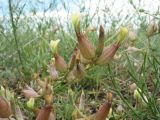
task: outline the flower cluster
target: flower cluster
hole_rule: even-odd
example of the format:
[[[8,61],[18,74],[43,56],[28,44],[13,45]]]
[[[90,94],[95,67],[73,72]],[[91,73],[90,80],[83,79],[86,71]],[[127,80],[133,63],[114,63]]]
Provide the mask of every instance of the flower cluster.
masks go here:
[[[51,83],[56,80],[60,80],[65,79],[67,80],[72,78],[80,80],[84,78],[87,69],[96,65],[104,65],[109,63],[113,58],[121,44],[121,43],[125,38],[128,32],[127,28],[124,27],[120,28],[120,30],[116,41],[113,43],[107,46],[106,47],[104,43],[105,37],[105,33],[104,29],[101,25],[99,29],[99,34],[98,43],[96,47],[95,47],[89,39],[84,32],[81,31],[80,26],[80,20],[79,15],[75,14],[71,18],[75,31],[77,39],[78,45],[73,51],[72,55],[68,63],[66,63],[65,59],[59,54],[58,49],[58,45],[60,41],[61,40],[51,40],[50,45],[53,57],[48,66],[49,77],[46,78],[45,81],[40,80],[39,75],[35,74],[34,77],[37,80],[34,82],[36,90],[26,85],[26,86],[22,91],[23,94],[27,100],[26,102],[26,106],[35,113],[36,119],[37,120],[55,120],[55,114],[53,111],[53,92]],[[109,92],[107,95],[106,100],[100,107],[99,109],[94,116],[91,116],[87,117],[83,115],[79,112],[82,116],[81,117],[85,119],[92,120],[105,120],[109,113],[112,104],[113,96],[112,98],[112,93]],[[17,119],[19,114],[13,113],[12,112],[17,110],[14,110],[13,110],[10,104],[10,99],[3,99],[6,97],[0,97],[0,118],[8,118],[12,115],[14,115]],[[79,108],[74,112],[77,114],[73,114],[74,118],[78,118],[77,113],[78,110],[84,109],[83,104],[84,93],[83,95],[82,93]],[[44,103],[41,107],[37,106],[36,102],[41,98],[44,99]],[[13,99],[13,94],[9,93],[8,92],[8,96],[12,96]],[[1,91],[5,91],[2,88],[1,89]],[[16,105],[15,109],[18,107]]]
[[[52,61],[52,71],[50,68],[50,73],[52,73],[52,78],[57,78],[57,72],[67,73],[66,76],[69,77],[68,75],[70,75],[74,76],[74,78],[78,79],[82,79],[85,75],[85,66],[89,66],[102,65],[108,64],[113,58],[117,51],[120,46],[121,43],[125,38],[128,33],[128,31],[126,27],[121,27],[118,35],[117,38],[116,42],[113,43],[107,46],[104,45],[105,35],[104,29],[101,25],[99,29],[99,34],[98,43],[96,47],[96,49],[85,33],[81,31],[80,26],[80,16],[79,14],[75,14],[71,16],[71,20],[74,27],[77,39],[78,45],[78,47],[74,50],[69,63],[67,64],[62,56],[60,56],[57,50],[59,40],[52,41],[50,42],[51,50],[55,50],[55,52],[53,52],[54,56],[54,61]],[[51,69],[51,64],[50,67]]]

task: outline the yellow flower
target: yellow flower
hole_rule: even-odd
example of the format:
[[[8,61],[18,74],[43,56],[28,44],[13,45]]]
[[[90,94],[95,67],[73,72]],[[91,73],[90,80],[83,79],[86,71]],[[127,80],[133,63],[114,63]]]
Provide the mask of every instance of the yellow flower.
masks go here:
[[[141,90],[142,89],[137,88],[139,89],[134,90],[134,96],[133,94],[134,98],[135,99],[138,101],[142,101],[140,100],[142,99],[140,94]]]
[[[128,33],[128,29],[125,27],[121,27],[120,29],[120,33],[119,31],[117,42],[119,43],[123,41]]]
[[[60,41],[59,39],[55,40],[51,40],[49,45],[51,49],[51,50],[53,53],[57,53],[58,47],[58,45]]]
[[[134,95],[133,95],[135,100],[142,104],[144,106],[146,106],[148,102],[148,101],[147,97],[143,94],[140,88],[138,88],[134,91]]]
[[[79,32],[80,30],[80,20],[81,14],[77,13],[73,13],[75,14],[72,14],[70,18],[76,32]]]
[[[30,98],[28,102],[27,100],[27,107],[31,109],[35,108],[34,107],[34,102],[35,104],[34,98]]]

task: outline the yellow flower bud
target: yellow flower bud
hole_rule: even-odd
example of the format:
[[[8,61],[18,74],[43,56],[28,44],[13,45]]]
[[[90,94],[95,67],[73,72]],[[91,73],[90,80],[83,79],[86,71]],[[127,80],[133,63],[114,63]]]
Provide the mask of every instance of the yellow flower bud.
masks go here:
[[[122,27],[121,26],[120,31],[118,35],[117,43],[119,43],[123,41],[128,33],[128,29],[126,27]]]
[[[113,113],[112,106],[109,111],[108,116],[107,118],[110,118],[112,115],[112,111]],[[106,119],[106,120],[107,120],[107,119]]]
[[[142,99],[140,94],[141,90],[139,88],[135,90],[134,91],[134,99],[138,100],[136,101],[141,101]]]
[[[80,14],[76,13],[75,13],[71,15],[71,21],[73,25],[76,32],[79,32],[80,30]]]
[[[60,41],[59,39],[55,40],[51,40],[49,45],[50,45],[51,50],[53,53],[57,53],[58,47],[58,45]]]
[[[27,100],[27,107],[31,109],[35,108],[34,107],[34,102],[35,104],[34,98],[30,98],[28,102]]]
[[[144,106],[146,106],[148,102],[148,101],[147,97],[143,94],[141,96],[140,92],[141,94],[141,89],[139,88],[135,90],[134,93],[134,99],[135,99],[141,104]]]
[[[3,92],[5,91],[4,87],[2,85],[0,90]]]

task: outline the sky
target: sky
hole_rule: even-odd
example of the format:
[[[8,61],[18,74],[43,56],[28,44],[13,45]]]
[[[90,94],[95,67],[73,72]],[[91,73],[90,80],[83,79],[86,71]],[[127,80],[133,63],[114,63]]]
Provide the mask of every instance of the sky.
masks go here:
[[[87,14],[87,10],[88,10],[90,15],[92,16],[97,10],[97,5],[99,8],[97,14],[97,15],[93,18],[97,20],[99,16],[103,19],[107,19],[106,20],[112,17],[112,19],[116,19],[120,17],[121,19],[125,21],[126,14],[127,15],[132,16],[134,19],[134,14],[136,11],[131,4],[129,4],[128,0],[56,0],[55,5],[57,5],[57,7],[55,9],[54,7],[46,12],[44,13],[44,9],[48,8],[51,2],[54,3],[55,0],[22,0],[21,4],[22,6],[25,2],[26,4],[26,5],[24,9],[26,15],[32,17],[33,15],[33,10],[32,10],[35,6],[36,12],[36,17],[40,18],[45,16],[46,18],[50,18],[55,17],[60,19],[63,24],[64,22],[68,20],[68,16],[73,13],[75,13],[83,11],[83,7],[87,8],[86,9],[86,11],[82,14]],[[160,6],[160,0],[133,0],[135,5],[138,6],[151,14],[156,12]],[[0,16],[7,16],[8,14],[8,0],[0,0]],[[112,14],[108,14],[108,12],[106,8],[108,8],[112,11],[109,12]],[[14,2],[19,0],[13,0],[13,2]],[[78,6],[81,6],[82,9],[78,9],[81,8]],[[66,8],[65,10],[64,5],[64,3]],[[104,16],[104,14],[105,12],[106,16]]]
[[[64,2],[66,6],[66,8],[70,10],[72,12],[79,12],[79,10],[77,6],[79,3],[81,6],[85,6],[86,8],[90,8],[90,12],[94,12],[95,8],[96,10],[97,5],[99,5],[99,8],[102,9],[107,5],[109,6],[113,4],[114,3],[112,10],[113,14],[115,14],[121,10],[122,9],[126,9],[122,12],[125,14],[129,12],[132,12],[133,9],[132,8],[128,2],[130,0],[20,0],[22,1],[21,4],[26,3],[25,11],[26,9],[26,11],[30,9],[35,4],[36,8],[39,9],[39,12],[45,8],[47,8],[51,2],[57,1],[56,2],[56,3],[61,12],[62,11],[65,9],[62,7],[62,3]],[[160,7],[160,0],[132,0],[134,1],[134,4],[138,5],[146,10],[151,12],[155,12],[158,8],[159,5]],[[0,7],[2,12],[7,13],[8,9],[7,11],[8,4],[8,0],[0,0]],[[13,2],[17,1],[19,0],[13,0]],[[31,7],[30,4],[31,3],[33,4]],[[139,2],[140,1],[140,5]],[[40,2],[37,2],[38,1]],[[37,4],[38,3],[40,4]]]

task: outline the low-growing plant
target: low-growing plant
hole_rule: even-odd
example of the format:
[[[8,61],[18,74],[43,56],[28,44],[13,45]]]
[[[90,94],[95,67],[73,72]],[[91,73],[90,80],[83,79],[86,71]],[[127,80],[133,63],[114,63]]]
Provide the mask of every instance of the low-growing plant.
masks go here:
[[[59,40],[53,41],[51,41],[50,45],[52,53],[54,57],[53,58],[50,62],[48,66],[48,72],[50,73],[48,77],[45,78],[45,81],[40,80],[39,75],[35,73],[36,86],[37,92],[32,89],[32,88],[28,86],[22,91],[24,95],[28,100],[27,104],[26,102],[28,108],[35,112],[36,118],[36,120],[42,120],[55,119],[55,113],[53,113],[54,108],[52,104],[53,104],[53,96],[54,96],[52,88],[52,83],[53,85],[56,80],[63,82],[67,82],[67,84],[69,80],[71,85],[76,80],[80,80],[84,78],[87,70],[97,65],[101,65],[108,64],[114,56],[120,45],[120,44],[127,34],[127,28],[121,28],[116,42],[106,47],[104,47],[104,30],[102,26],[100,26],[98,42],[97,48],[95,49],[90,41],[85,34],[86,33],[81,32],[80,27],[80,19],[78,16],[74,15],[73,17],[72,15],[72,22],[75,29],[76,35],[77,37],[78,45],[74,50],[70,60],[68,64],[65,62],[64,58],[59,55],[58,50],[58,46]],[[90,119],[100,120],[104,120],[107,118],[112,102],[112,93],[109,92],[107,96],[106,101],[99,109],[95,115],[91,117],[89,116],[84,115],[83,111],[79,109],[83,106],[81,102],[80,101],[81,106],[77,107],[73,98],[72,91],[68,94],[71,94],[71,100],[75,108],[73,115],[73,119],[80,119],[78,118],[92,120]],[[44,100],[44,105],[41,105],[41,109],[37,108],[40,106],[35,106],[35,102],[42,100],[43,98]],[[9,118],[10,114],[9,116],[8,112],[6,116],[2,115],[0,117],[5,118],[3,117]],[[2,104],[4,106],[3,102],[7,104],[3,97],[1,100]],[[10,109],[9,105],[3,108],[6,109]],[[41,104],[43,104],[42,101]]]
[[[18,57],[10,61],[17,61],[21,64],[16,64],[18,74],[14,74],[8,70],[1,75],[5,76],[9,75],[18,81],[14,88],[4,80],[2,83],[0,90],[0,119],[13,119],[22,120],[26,119],[47,120],[108,120],[120,120],[124,119],[135,120],[156,120],[160,118],[160,100],[159,96],[160,90],[159,73],[160,69],[159,54],[159,50],[158,46],[160,42],[157,40],[159,36],[159,29],[157,21],[153,20],[147,25],[142,21],[141,28],[134,30],[131,24],[126,27],[120,27],[119,31],[115,33],[116,30],[114,25],[113,29],[107,33],[104,31],[106,30],[105,26],[100,25],[99,30],[99,37],[96,33],[96,28],[89,27],[89,17],[85,17],[86,22],[84,26],[82,25],[80,17],[78,14],[72,14],[71,19],[74,30],[63,31],[62,25],[49,33],[47,30],[45,24],[38,24],[38,29],[22,33],[25,39],[29,34],[31,37],[38,36],[32,41],[28,43],[31,44],[35,39],[40,41],[28,47],[22,47],[17,36],[18,31],[17,26],[18,17],[17,19],[13,17],[13,8],[10,2],[9,10],[13,36]],[[120,47],[123,42],[125,47]],[[60,33],[56,34],[53,31],[57,31]],[[5,34],[10,36],[10,33]],[[75,40],[73,36],[77,37]],[[85,25],[88,28],[84,28]],[[3,62],[7,59],[5,58]]]

